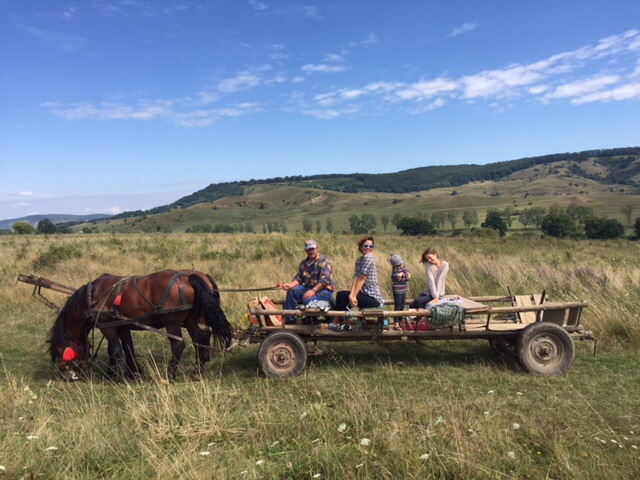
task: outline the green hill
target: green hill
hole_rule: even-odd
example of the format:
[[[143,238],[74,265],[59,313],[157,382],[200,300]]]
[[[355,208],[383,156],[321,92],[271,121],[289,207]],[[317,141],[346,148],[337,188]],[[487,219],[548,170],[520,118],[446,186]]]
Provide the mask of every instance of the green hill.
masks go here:
[[[148,231],[262,231],[272,228],[294,231],[302,230],[304,221],[313,222],[313,230],[326,230],[328,221],[335,231],[349,231],[348,217],[354,214],[373,213],[379,220],[379,231],[383,230],[383,217],[404,216],[429,216],[435,211],[458,211],[457,226],[462,227],[461,214],[466,209],[475,209],[482,220],[488,209],[512,207],[517,216],[518,209],[534,206],[547,208],[554,203],[564,205],[575,202],[589,206],[598,214],[623,219],[620,208],[627,203],[637,203],[640,212],[640,147],[550,155],[484,165],[467,165],[423,167],[390,174],[323,175],[304,177],[289,177],[214,184],[168,205],[146,211],[126,212],[101,222],[94,222],[94,229],[119,232]]]

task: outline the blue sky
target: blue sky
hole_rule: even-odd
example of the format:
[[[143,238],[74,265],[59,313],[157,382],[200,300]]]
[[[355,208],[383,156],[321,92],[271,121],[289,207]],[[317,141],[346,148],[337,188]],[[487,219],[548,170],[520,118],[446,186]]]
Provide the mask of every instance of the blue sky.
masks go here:
[[[65,1],[5,0],[0,4],[0,220],[36,213],[115,213],[164,205],[215,182],[325,173],[393,172],[418,166],[494,162],[545,154],[640,145],[640,4],[637,0],[493,1],[264,1],[260,0],[198,1],[103,0]]]

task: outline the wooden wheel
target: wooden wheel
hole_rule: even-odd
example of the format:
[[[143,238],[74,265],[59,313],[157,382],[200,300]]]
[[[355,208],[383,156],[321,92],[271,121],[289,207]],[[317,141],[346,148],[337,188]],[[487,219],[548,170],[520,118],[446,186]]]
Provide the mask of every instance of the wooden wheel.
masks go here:
[[[305,367],[307,358],[307,350],[304,342],[297,334],[287,331],[280,331],[269,334],[261,344],[258,355],[261,368],[267,377],[272,378],[295,376],[299,375]]]
[[[573,360],[575,352],[573,342],[568,333],[560,326],[547,322],[536,322],[526,327],[519,335],[517,339],[515,352],[519,363],[526,372],[547,375],[558,375],[566,372]]]

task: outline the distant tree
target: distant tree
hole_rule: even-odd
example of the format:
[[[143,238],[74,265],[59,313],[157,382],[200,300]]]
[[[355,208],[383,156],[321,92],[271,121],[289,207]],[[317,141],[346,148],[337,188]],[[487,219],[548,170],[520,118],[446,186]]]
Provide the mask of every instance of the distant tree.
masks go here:
[[[532,219],[533,223],[536,227],[536,228],[540,228],[545,215],[545,209],[542,207],[533,207],[529,210],[531,210]]]
[[[36,232],[36,228],[32,225],[29,223],[24,221],[20,221],[13,224],[12,225],[13,230],[18,234],[22,235],[35,234]]]
[[[447,211],[447,219],[451,225],[453,230],[455,230],[455,227],[457,222],[458,212],[454,210],[451,210]]]
[[[359,234],[372,233],[377,225],[377,220],[373,214],[363,214],[360,218],[355,214],[349,217],[350,231],[355,234]]]
[[[481,225],[481,227],[495,230],[499,232],[500,236],[505,236],[508,228],[507,224],[502,213],[497,210],[493,209],[487,212],[485,220]]]
[[[332,233],[334,230],[334,228],[333,223],[331,218],[327,218],[325,224],[325,228],[328,233]]]
[[[399,222],[402,220],[403,216],[399,213],[395,213],[397,214],[394,214],[391,220],[391,222],[397,229]]]
[[[585,235],[591,239],[611,239],[620,237],[624,235],[624,225],[616,219],[601,217],[602,218],[593,217],[586,220],[585,225]]]
[[[587,219],[594,217],[594,210],[590,207],[584,205],[580,205],[573,201],[566,209],[566,213],[579,225],[584,225]]]
[[[57,229],[55,225],[52,221],[47,218],[44,219],[38,222],[37,228],[37,232],[41,234],[52,234],[56,233]]]
[[[303,231],[307,233],[311,233],[313,225],[311,220],[306,218],[304,218],[302,224],[303,222]]]
[[[512,225],[513,207],[509,206],[507,207],[506,207],[502,213],[503,217],[508,228],[509,229],[510,229]]]
[[[627,221],[627,226],[631,228],[631,219],[633,212],[636,206],[630,203],[626,203],[620,210],[622,214],[626,217]]]
[[[575,234],[575,223],[572,217],[565,212],[556,213],[550,213],[544,217],[541,226],[543,233],[550,236],[561,238],[568,237]]]
[[[267,232],[267,225],[264,225],[263,223],[263,233],[266,234]]]
[[[282,221],[280,223],[280,231],[284,234],[286,234],[288,232],[288,228],[286,224]]]
[[[402,233],[402,235],[412,236],[429,235],[436,235],[437,232],[432,223],[428,220],[414,217],[413,218],[407,217],[403,217],[398,223],[397,227]]]
[[[640,217],[637,217],[635,221],[634,228],[636,236],[637,239],[640,240]]]
[[[380,220],[381,223],[385,232],[387,231],[387,227],[389,223],[390,219],[388,215],[381,215]]]
[[[443,228],[445,224],[446,219],[446,215],[445,212],[441,211],[435,211],[437,212],[432,212],[431,217],[431,222],[436,229]]]
[[[69,225],[57,225],[56,228],[56,233],[59,234],[68,234],[72,233],[72,231]]]
[[[322,226],[320,220],[316,220],[316,233],[320,234],[322,229]]]
[[[462,219],[466,229],[470,229],[472,226],[477,225],[478,221],[479,221],[477,212],[478,211],[469,209],[465,209],[463,212]]]

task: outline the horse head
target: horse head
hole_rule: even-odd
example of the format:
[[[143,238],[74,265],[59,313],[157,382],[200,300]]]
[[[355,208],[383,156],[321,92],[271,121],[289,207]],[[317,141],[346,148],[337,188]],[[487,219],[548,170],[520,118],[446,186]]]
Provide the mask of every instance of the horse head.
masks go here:
[[[89,308],[87,293],[92,284],[87,284],[80,288],[68,299],[51,329],[48,341],[51,360],[57,367],[64,380],[69,381],[79,380],[79,374],[83,371],[90,354],[90,345],[88,333],[91,329],[92,325],[85,315]]]

